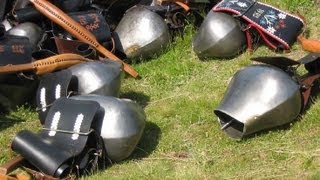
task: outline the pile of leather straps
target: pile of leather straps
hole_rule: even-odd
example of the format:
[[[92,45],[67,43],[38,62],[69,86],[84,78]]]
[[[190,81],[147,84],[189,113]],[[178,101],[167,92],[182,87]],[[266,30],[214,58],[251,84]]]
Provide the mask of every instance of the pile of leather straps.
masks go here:
[[[288,51],[297,38],[305,50],[320,53],[320,42],[306,39],[301,32],[305,26],[305,20],[266,4],[251,0],[224,0],[219,2],[204,0],[141,0],[115,0],[109,1],[93,0],[5,0],[0,8],[0,103],[1,111],[9,111],[26,102],[35,102],[43,129],[36,134],[27,130],[19,132],[13,140],[11,146],[20,156],[0,167],[0,177],[10,179],[29,179],[25,175],[10,173],[19,166],[37,179],[73,178],[90,173],[106,162],[118,162],[130,156],[140,139],[145,126],[146,117],[142,108],[132,100],[118,98],[123,71],[136,79],[140,74],[129,64],[134,58],[149,58],[162,51],[172,40],[175,33],[184,29],[188,16],[196,17],[193,22],[196,26],[201,24],[191,46],[199,58],[231,58],[261,42],[278,51]],[[246,68],[249,75],[253,68],[277,72],[279,77],[284,75],[278,72],[279,68],[296,79],[301,79],[302,83],[288,81],[287,83],[296,85],[296,93],[303,92],[305,106],[310,94],[310,88],[314,81],[319,78],[318,71],[313,69],[318,60],[318,55],[312,54],[297,63],[284,58],[258,58],[257,61],[277,67],[261,66]],[[229,105],[237,102],[233,96],[231,103],[227,103],[215,111],[224,130],[232,136],[238,138],[268,127],[262,126],[251,131],[245,131],[243,127],[251,128],[252,124],[243,123],[239,131],[239,121],[224,111]],[[308,78],[292,76],[293,66],[306,65],[311,74]],[[202,19],[201,12],[209,12],[206,18]],[[298,115],[302,108],[295,108]],[[242,79],[242,75],[234,78]],[[290,122],[293,116],[288,118]],[[228,100],[228,95],[224,102]]]

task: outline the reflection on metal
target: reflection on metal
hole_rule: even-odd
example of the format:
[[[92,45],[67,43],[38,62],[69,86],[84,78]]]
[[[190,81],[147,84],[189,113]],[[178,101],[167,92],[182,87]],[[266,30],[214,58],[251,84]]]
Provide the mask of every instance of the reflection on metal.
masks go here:
[[[302,98],[299,84],[292,79],[286,72],[276,67],[269,65],[261,64],[259,65],[252,65],[239,70],[234,76],[230,83],[222,101],[219,106],[214,112],[218,117],[223,130],[230,136],[233,138],[240,139],[247,135],[266,129],[282,125],[293,121],[299,114],[302,108]]]
[[[82,96],[75,96],[71,97],[72,99],[83,100],[90,100],[95,101],[99,103],[101,107],[100,113],[96,117],[96,122],[93,128],[98,131],[103,139],[108,158],[114,161],[120,161],[128,157],[132,152],[134,150],[142,135],[145,125],[146,116],[143,110],[139,105],[128,99],[121,99],[113,97],[104,96],[88,95]]]
[[[135,6],[127,11],[117,27],[115,31],[119,38],[120,43],[117,48],[121,52],[125,53],[128,58],[135,58],[142,57],[147,58],[152,56],[162,51],[168,44],[170,40],[170,35],[169,30],[163,19],[157,14],[147,9],[142,6]]]
[[[122,64],[114,61],[108,60],[103,62],[101,61],[96,61],[78,64],[69,68],[73,76],[76,77],[78,90],[77,91],[78,94],[93,94],[109,96],[113,96],[117,97],[119,95],[121,82],[121,76],[122,72],[121,68]]]
[[[6,31],[10,30],[12,27],[11,23],[6,19],[1,22],[1,23],[5,28]]]
[[[205,19],[201,25],[198,31],[193,40],[192,44],[194,52],[201,58],[208,58],[212,57],[225,58],[229,58],[234,56],[240,53],[246,46],[246,38],[244,33],[241,29],[238,22],[230,15],[219,12],[210,11]]]

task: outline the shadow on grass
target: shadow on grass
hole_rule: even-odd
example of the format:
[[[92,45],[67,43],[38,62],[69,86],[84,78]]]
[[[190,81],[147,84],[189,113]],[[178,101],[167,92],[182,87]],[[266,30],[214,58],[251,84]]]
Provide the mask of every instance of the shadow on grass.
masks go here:
[[[141,92],[138,92],[131,91],[124,93],[119,96],[122,98],[127,98],[135,101],[141,106],[144,108],[147,106],[149,101],[150,101],[150,97]]]
[[[136,148],[132,154],[127,160],[138,159],[140,159],[149,156],[156,148],[159,142],[159,140],[161,136],[161,130],[158,125],[152,122],[148,121],[147,120],[146,125],[143,134]],[[133,100],[140,104],[143,108],[145,108],[150,100],[150,97],[140,92],[135,92],[131,91],[120,95],[121,98],[128,98]]]
[[[18,123],[24,122],[24,120],[18,117],[8,117],[4,115],[1,115],[0,118],[0,132]]]
[[[146,122],[146,124],[144,132],[139,142],[139,143],[132,154],[127,160],[129,161],[135,159],[139,159],[147,157],[155,150],[159,143],[159,141],[161,137],[161,130],[155,123],[151,122]]]
[[[126,159],[119,162],[112,162],[107,160],[102,162],[99,162],[97,170],[88,174],[86,174],[82,175],[83,178],[88,177],[93,174],[94,174],[105,171],[109,168],[116,164],[125,164],[129,161],[136,160],[148,157],[156,148],[158,146],[160,138],[161,138],[161,131],[160,129],[155,123],[151,122],[146,122],[146,125],[144,131],[140,140],[137,146],[130,156]]]

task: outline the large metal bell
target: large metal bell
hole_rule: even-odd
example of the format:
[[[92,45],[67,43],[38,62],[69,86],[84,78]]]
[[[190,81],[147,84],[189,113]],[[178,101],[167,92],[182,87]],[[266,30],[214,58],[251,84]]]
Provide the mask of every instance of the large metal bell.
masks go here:
[[[152,56],[162,51],[168,44],[170,40],[170,35],[168,27],[162,18],[157,14],[147,9],[142,6],[135,6],[127,11],[126,13],[119,23],[115,31],[118,37],[120,42],[117,46],[117,49],[125,54],[129,58],[137,58],[142,57],[147,58]]]
[[[142,135],[145,125],[146,118],[145,114],[143,110],[139,105],[132,101],[128,99],[121,99],[107,96],[87,95],[81,96],[74,96],[70,98],[80,100],[90,100],[98,102],[101,106],[101,110],[97,117],[97,120],[93,128],[98,131],[103,139],[108,158],[109,158],[113,161],[120,161],[130,156],[133,151],[138,143]]]
[[[292,121],[298,116],[302,108],[302,98],[299,84],[290,76],[282,70],[274,66],[262,64],[257,65],[252,65],[239,70],[234,76],[230,83],[222,101],[218,107],[213,111],[217,116],[222,128],[230,137],[239,139],[259,131],[283,125]]]
[[[199,58],[210,58],[214,57],[221,58],[229,58],[235,56],[241,52],[246,46],[246,40],[245,33],[241,29],[238,21],[230,15],[224,13],[218,12],[210,11],[205,19],[201,25],[198,31],[193,40],[192,44],[194,52],[198,55]]]

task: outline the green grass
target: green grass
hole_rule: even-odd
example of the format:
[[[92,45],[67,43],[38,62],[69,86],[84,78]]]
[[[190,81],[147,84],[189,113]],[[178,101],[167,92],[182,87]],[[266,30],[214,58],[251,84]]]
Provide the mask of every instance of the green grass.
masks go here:
[[[177,37],[167,50],[158,57],[151,60],[133,64],[143,78],[139,79],[126,78],[123,82],[121,92],[121,97],[131,98],[144,106],[147,117],[147,122],[144,134],[137,148],[129,159],[111,166],[106,169],[84,178],[94,179],[229,179],[320,179],[320,103],[316,97],[312,106],[296,121],[285,127],[271,130],[241,141],[236,141],[231,139],[221,131],[217,119],[213,114],[213,110],[220,103],[230,79],[239,68],[251,64],[249,58],[255,56],[280,55],[261,45],[253,54],[246,52],[231,60],[221,60],[211,59],[207,61],[200,61],[192,51],[191,42],[195,29],[190,25],[186,27],[184,37]],[[9,149],[10,142],[17,132],[23,129],[38,131],[40,127],[35,110],[24,106],[6,116],[1,117],[0,130],[0,163],[7,161],[10,157],[15,155]],[[298,12],[307,17],[310,37],[320,38],[316,30],[320,28],[320,12],[311,0],[287,0],[283,1],[270,0],[264,1],[292,12]],[[297,60],[307,54],[299,45],[295,44],[291,53],[283,55]]]

